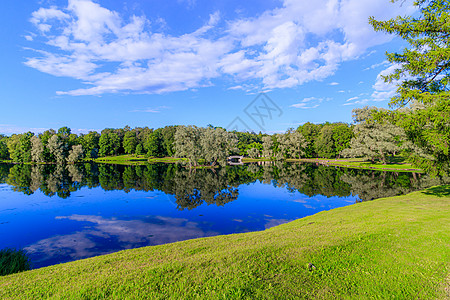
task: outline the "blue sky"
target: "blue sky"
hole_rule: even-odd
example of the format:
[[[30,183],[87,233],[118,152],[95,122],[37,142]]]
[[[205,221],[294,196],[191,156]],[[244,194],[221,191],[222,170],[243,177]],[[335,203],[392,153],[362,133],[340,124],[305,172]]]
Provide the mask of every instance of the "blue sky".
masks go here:
[[[389,0],[250,0],[246,1],[200,0],[4,0],[0,16],[1,60],[0,79],[0,133],[9,134],[70,126],[75,133],[102,129],[107,127],[144,126],[155,128],[177,124],[212,125],[239,129],[271,132],[279,132],[306,122],[351,122],[351,110],[366,105],[386,107],[395,87],[384,83],[379,76],[396,68],[385,61],[385,51],[399,51],[404,46],[400,40],[372,30],[367,21],[369,16],[384,19],[413,12],[407,3],[392,4]],[[263,91],[268,98],[256,98]]]

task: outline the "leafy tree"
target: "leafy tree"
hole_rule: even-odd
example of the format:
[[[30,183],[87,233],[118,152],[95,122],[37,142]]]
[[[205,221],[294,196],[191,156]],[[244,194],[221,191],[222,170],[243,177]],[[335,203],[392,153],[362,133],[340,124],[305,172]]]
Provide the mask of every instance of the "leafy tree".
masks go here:
[[[336,156],[336,152],[335,145],[333,137],[333,126],[330,124],[325,124],[320,131],[318,136],[314,143],[314,147],[316,150],[318,157],[327,158],[332,158]]]
[[[65,163],[67,154],[67,149],[66,145],[63,140],[58,134],[54,134],[49,140],[47,146],[50,152],[54,157],[57,163],[60,164]]]
[[[7,144],[5,141],[6,140],[0,140],[0,160],[7,160],[9,158],[9,154]]]
[[[449,20],[450,2],[446,0],[416,0],[413,5],[419,9],[413,16],[399,17],[386,21],[378,21],[373,18],[370,19],[370,23],[376,31],[381,31],[399,36],[410,45],[400,53],[387,53],[387,59],[398,67],[393,73],[384,77],[386,82],[397,82],[397,93],[390,101],[391,107],[404,107],[410,103],[410,110],[398,110],[382,116],[402,127],[411,141],[422,149],[424,154],[412,153],[411,158],[414,164],[428,171],[436,173],[448,172],[450,164],[450,107],[449,103],[450,71],[450,24]]]
[[[136,149],[135,154],[137,155],[141,155],[145,152],[144,151],[142,144],[138,144],[136,147]]]
[[[247,155],[251,158],[257,158],[261,156],[261,153],[263,149],[262,143],[254,142],[250,144],[245,148]]]
[[[262,154],[264,158],[268,158],[271,159],[274,155],[274,151],[273,146],[274,148],[274,143],[272,137],[270,136],[264,136],[262,139],[262,143],[263,149]]]
[[[354,135],[352,128],[346,124],[340,123],[337,124],[337,125],[333,127],[333,136],[335,151],[336,154],[340,156],[341,151],[350,147],[350,142]]]
[[[108,156],[111,151],[111,147],[110,143],[109,134],[107,133],[102,133],[99,139],[99,156],[103,157],[104,156]]]
[[[159,132],[158,129],[148,136],[147,140],[145,143],[145,148],[147,152],[147,157],[164,157],[165,155],[165,151],[163,143],[163,137],[160,130]]]
[[[207,128],[201,130],[201,137],[200,141],[202,149],[202,157],[206,162],[210,163],[214,166],[218,163],[222,166],[226,164],[227,158],[231,151],[236,150],[238,141],[236,137],[233,133],[229,133],[225,130],[221,128]]]
[[[298,127],[297,130],[298,131],[302,134],[305,139],[307,143],[307,145],[305,151],[305,157],[309,158],[313,157],[317,157],[317,153],[315,147],[315,141],[322,127],[322,125],[318,124],[314,124],[312,123],[308,122]]]
[[[369,108],[367,106],[361,109],[354,109],[353,112],[355,121],[359,123],[354,128],[355,136],[350,143],[351,148],[342,151],[342,155],[348,157],[363,157],[371,160],[380,159],[385,165],[387,162],[387,157],[390,155],[394,155],[399,151],[411,146],[407,141],[406,135],[403,129],[388,122],[382,123],[371,121],[372,115],[378,110],[375,108]]]
[[[179,126],[175,134],[175,142],[174,140],[175,148],[175,153],[176,157],[182,157],[187,158],[190,166],[194,165],[195,166],[197,165],[201,157],[201,151],[202,151],[200,143],[201,133],[198,127],[194,126]]]
[[[305,149],[307,146],[306,140],[300,132],[291,130],[282,135],[278,135],[277,138],[279,142],[279,146],[281,154],[286,158],[301,158],[305,153]]]
[[[132,131],[127,131],[124,136],[123,142],[123,146],[125,153],[130,154],[134,154],[137,146],[138,142],[137,136],[135,131],[131,130]]]
[[[47,162],[55,161],[55,159],[51,153],[47,146],[49,140],[52,136],[56,134],[56,131],[52,129],[50,129],[45,131],[41,134],[39,136],[44,147],[43,156],[44,161]]]
[[[10,139],[12,143],[11,142],[8,146],[10,152],[11,158],[12,158],[14,162],[30,162],[31,160],[31,137],[35,135],[31,132],[26,133],[15,136]]]
[[[84,156],[83,148],[82,145],[74,145],[70,151],[69,150],[69,154],[67,158],[67,162],[72,163],[74,163],[82,160]]]
[[[65,126],[60,128],[59,127],[57,134],[62,138],[69,138],[69,137],[71,134],[71,129],[69,127]]]
[[[90,158],[95,158],[98,156],[100,135],[98,132],[94,131],[90,131],[89,133],[83,136],[80,140],[80,142],[83,147],[85,153],[85,157]]]
[[[31,139],[31,155],[32,161],[37,162],[43,162],[44,160],[44,147],[40,138],[36,136],[33,136]]]
[[[163,144],[165,152],[164,156],[173,156],[175,153],[174,146],[175,134],[178,126],[166,126],[166,127],[159,129],[162,135],[163,139]]]

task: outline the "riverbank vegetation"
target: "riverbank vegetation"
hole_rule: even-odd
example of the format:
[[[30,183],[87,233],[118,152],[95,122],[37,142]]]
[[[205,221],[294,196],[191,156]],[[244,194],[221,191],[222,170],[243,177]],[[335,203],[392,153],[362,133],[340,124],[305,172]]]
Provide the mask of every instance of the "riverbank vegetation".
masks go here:
[[[190,240],[172,244],[134,249],[11,275],[0,277],[0,299],[11,299],[19,297],[30,298],[83,298],[96,299],[129,298],[176,299],[193,297],[223,299],[261,298],[276,299],[307,298],[335,299],[340,298],[360,298],[443,299],[448,297],[450,267],[449,262],[450,186],[442,186],[402,196],[371,201],[323,212],[260,232],[256,232]]]

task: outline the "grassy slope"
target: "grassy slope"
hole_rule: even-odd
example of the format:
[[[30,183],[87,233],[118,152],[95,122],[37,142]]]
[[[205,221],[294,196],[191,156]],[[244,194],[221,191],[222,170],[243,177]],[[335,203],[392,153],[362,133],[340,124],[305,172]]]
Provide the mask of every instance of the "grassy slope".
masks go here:
[[[450,185],[402,196],[382,199],[327,211],[264,231],[199,239],[158,246],[141,248],[7,276],[0,278],[0,299],[45,297],[80,299],[127,298],[131,299],[150,298],[205,298],[216,299],[269,298],[273,299],[294,298],[325,298],[422,299],[445,298],[449,288],[450,258]],[[314,265],[310,271],[309,262]]]

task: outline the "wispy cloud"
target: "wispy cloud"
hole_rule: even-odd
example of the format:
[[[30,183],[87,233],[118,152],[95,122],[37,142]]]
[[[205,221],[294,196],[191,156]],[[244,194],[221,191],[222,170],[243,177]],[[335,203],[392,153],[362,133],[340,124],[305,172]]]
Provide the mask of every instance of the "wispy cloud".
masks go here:
[[[340,84],[337,82],[332,82],[328,84],[331,86],[336,86]]]
[[[286,88],[295,87],[310,81],[322,80],[334,74],[342,62],[358,58],[364,55],[370,47],[389,41],[393,37],[380,33],[375,33],[367,22],[367,18],[372,15],[379,19],[385,19],[405,12],[405,8],[393,3],[388,10],[384,1],[369,1],[351,0],[339,2],[334,0],[306,1],[284,0],[281,7],[266,11],[257,17],[232,20],[221,20],[220,13],[216,12],[200,27],[194,31],[175,36],[159,32],[160,24],[153,24],[144,16],[132,16],[128,18],[115,11],[110,10],[91,0],[69,0],[66,7],[41,8],[32,13],[30,21],[36,28],[36,36],[28,35],[34,50],[25,61],[26,65],[51,75],[75,78],[85,86],[75,90],[56,92],[61,95],[97,95],[107,93],[161,93],[193,89],[212,85],[213,80],[230,75],[239,87],[250,83],[261,89]],[[179,0],[190,5],[195,5],[195,0]],[[332,33],[342,31],[342,36],[338,37]]]
[[[364,69],[364,71],[365,71],[378,68],[378,67],[390,65],[390,63],[386,60],[380,63],[374,64]]]
[[[131,110],[130,112],[150,113],[159,113],[163,110],[166,110],[171,108],[167,106],[159,106],[155,108],[151,108],[139,109]]]
[[[290,107],[296,108],[307,109],[311,109],[316,108],[324,101],[328,101],[332,99],[328,98],[324,98],[308,97],[310,98],[305,98],[298,103],[290,105]]]

